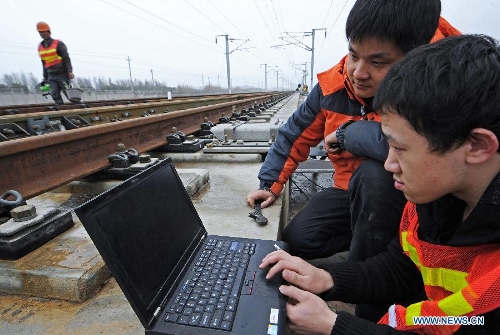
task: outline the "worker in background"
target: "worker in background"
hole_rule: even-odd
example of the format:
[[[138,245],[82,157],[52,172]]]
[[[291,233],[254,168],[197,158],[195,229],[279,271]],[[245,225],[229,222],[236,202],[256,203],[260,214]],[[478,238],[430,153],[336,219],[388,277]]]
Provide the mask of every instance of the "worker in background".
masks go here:
[[[43,66],[43,84],[48,83],[50,87],[51,95],[56,105],[61,105],[64,103],[61,95],[61,91],[66,94],[65,90],[70,84],[70,80],[74,78],[70,57],[65,44],[61,40],[53,39],[51,36],[50,26],[44,22],[37,22],[37,29],[43,40],[39,45],[38,50]]]

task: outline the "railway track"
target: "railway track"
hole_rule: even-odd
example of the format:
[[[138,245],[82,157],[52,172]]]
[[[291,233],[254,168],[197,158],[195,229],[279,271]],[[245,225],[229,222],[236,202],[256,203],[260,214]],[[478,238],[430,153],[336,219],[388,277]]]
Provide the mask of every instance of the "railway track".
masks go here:
[[[179,99],[161,99],[153,101],[121,104],[111,103],[105,106],[51,111],[41,111],[24,109],[25,113],[13,113],[0,116],[0,133],[2,137],[0,144],[0,196],[11,190],[19,192],[25,200],[72,181],[110,167],[109,155],[116,153],[117,145],[122,145],[141,153],[167,145],[167,136],[172,134],[174,129],[188,135],[197,133],[206,121],[216,124],[236,115],[254,110],[257,111],[268,104],[273,104],[289,96],[293,92],[266,92],[268,93],[194,97]]]
[[[233,101],[260,95],[264,93],[243,93],[241,94],[220,94],[202,95],[175,97],[169,100],[167,97],[123,99],[109,100],[100,100],[86,101],[78,104],[70,103],[66,103],[57,107],[52,103],[31,104],[19,105],[8,105],[0,106],[0,116],[55,111],[64,111],[78,109],[111,106],[115,106],[135,104],[170,101],[174,105],[184,102],[188,104],[188,105],[195,101],[215,101],[220,100]]]
[[[263,98],[274,97],[274,93],[250,93],[246,94],[229,94],[183,97],[171,99],[164,98],[152,99],[133,99],[123,100],[93,101],[82,104],[67,104],[59,106],[51,104],[38,104],[11,106],[1,106],[0,111],[0,142],[3,141],[63,130],[75,129],[86,126],[118,121],[157,114],[219,104],[227,102],[235,102],[255,98],[255,104]]]

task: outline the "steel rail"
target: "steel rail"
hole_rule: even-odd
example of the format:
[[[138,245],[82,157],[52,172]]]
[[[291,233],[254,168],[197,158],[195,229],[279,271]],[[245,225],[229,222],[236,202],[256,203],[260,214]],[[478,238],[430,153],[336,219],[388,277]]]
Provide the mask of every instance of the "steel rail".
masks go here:
[[[48,118],[52,121],[57,121],[62,124],[69,119],[63,120],[68,117],[77,118],[82,118],[85,124],[97,124],[110,122],[130,118],[140,117],[154,113],[161,113],[223,103],[226,102],[243,100],[253,98],[259,101],[270,99],[275,95],[268,93],[257,93],[259,94],[237,95],[231,95],[205,96],[198,98],[181,99],[177,100],[169,99],[145,103],[146,102],[139,103],[88,108],[70,109],[51,111],[40,111],[36,108],[30,112],[11,114],[0,116],[0,142],[4,137],[9,137],[7,132],[11,129],[22,128],[14,138],[23,137],[34,135],[33,131],[28,128],[28,120],[40,120],[44,117]]]
[[[0,142],[0,195],[11,190],[18,191],[25,200],[65,184],[111,166],[108,160],[109,155],[116,153],[117,144],[122,143],[128,148],[132,148],[141,153],[160,147],[167,143],[167,135],[171,134],[174,127],[186,134],[192,134],[199,131],[205,117],[217,124],[219,118],[225,115],[230,115],[234,111],[269,99],[269,94],[258,99],[254,98],[228,102],[217,105],[213,105],[125,120],[119,122],[105,123],[77,129],[23,138],[13,141]]]
[[[169,103],[173,105],[181,104],[182,102],[187,103],[191,101],[200,103],[202,101],[219,101],[223,100],[228,101],[232,101],[257,97],[270,94],[270,92],[251,92],[253,93],[230,94],[221,94],[190,96],[175,96],[171,99],[164,97],[150,97],[127,99],[105,100],[98,100],[82,101],[82,103],[75,104],[71,103],[66,103],[57,107],[52,103],[31,104],[19,105],[8,105],[0,106],[0,116],[4,116],[21,114],[47,112],[50,111],[57,111],[80,110],[84,108],[91,108],[107,106],[118,106],[134,104],[161,102]]]

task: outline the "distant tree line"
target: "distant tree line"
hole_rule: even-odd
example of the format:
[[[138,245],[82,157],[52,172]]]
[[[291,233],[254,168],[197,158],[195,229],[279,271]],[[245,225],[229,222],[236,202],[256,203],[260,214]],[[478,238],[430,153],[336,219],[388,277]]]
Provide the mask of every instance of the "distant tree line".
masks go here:
[[[20,73],[4,74],[0,81],[0,92],[9,90],[12,88],[21,90],[25,93],[31,92],[35,90],[35,86],[41,81],[35,77],[32,73],[27,74],[23,72]]]
[[[108,90],[131,90],[130,80],[122,79],[112,80],[111,78],[97,77],[92,78],[78,77],[72,80],[73,85],[88,91],[93,91],[97,90],[101,91]],[[16,73],[4,74],[0,79],[0,91],[7,91],[12,88],[19,89],[26,93],[32,92],[36,92],[41,79],[34,76],[31,72],[27,74],[23,72],[20,73]],[[145,90],[164,91],[176,89],[174,87],[170,87],[163,83],[157,81],[153,81],[134,79],[133,82],[133,88],[139,90]]]
[[[208,85],[200,89],[184,84],[180,84],[176,87],[169,86],[163,82],[133,79],[133,87],[134,91],[156,91],[171,92],[177,94],[216,93],[224,92],[226,89],[219,86]],[[9,93],[13,91],[17,92],[32,93],[37,93],[38,85],[41,81],[39,77],[35,77],[31,72],[27,74],[23,72],[19,73],[4,74],[0,79],[0,93]],[[122,91],[131,90],[130,80],[126,79],[115,79],[100,77],[87,78],[83,77],[76,77],[72,82],[73,85],[82,89],[87,92],[98,91]],[[258,91],[255,87],[247,88],[241,88],[237,87],[232,90],[235,92]]]

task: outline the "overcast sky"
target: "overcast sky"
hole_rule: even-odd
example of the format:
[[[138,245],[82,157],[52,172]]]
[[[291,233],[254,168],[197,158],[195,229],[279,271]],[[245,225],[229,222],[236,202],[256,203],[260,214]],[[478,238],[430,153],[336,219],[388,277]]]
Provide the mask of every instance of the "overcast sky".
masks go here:
[[[266,63],[268,88],[275,89],[276,84],[295,87],[301,80],[306,63],[308,73],[307,84],[310,83],[312,32],[315,31],[314,58],[314,75],[331,67],[346,53],[347,45],[344,34],[345,19],[355,0],[60,0],[2,0],[0,27],[0,81],[4,74],[24,71],[42,79],[42,71],[37,46],[41,39],[36,29],[36,22],[45,21],[50,25],[53,38],[60,39],[67,44],[76,77],[101,77],[115,79],[129,79],[129,65],[132,77],[143,81],[154,79],[172,86],[183,84],[198,87],[209,84],[227,87],[226,47],[224,34],[229,36],[230,75],[233,87],[248,85],[264,88]],[[484,33],[500,39],[500,6],[498,0],[442,0],[442,16],[464,33]]]

